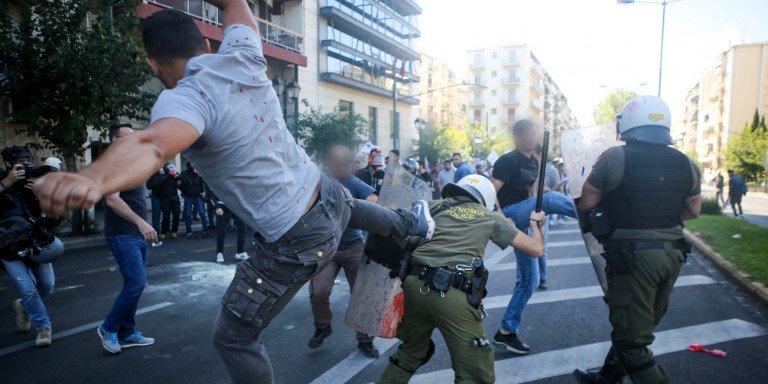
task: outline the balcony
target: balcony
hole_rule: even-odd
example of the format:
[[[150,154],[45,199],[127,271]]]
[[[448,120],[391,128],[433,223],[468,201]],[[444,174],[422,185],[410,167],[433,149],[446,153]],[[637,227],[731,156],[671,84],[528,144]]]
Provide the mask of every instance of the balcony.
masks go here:
[[[420,60],[420,55],[415,50],[390,36],[385,33],[371,27],[363,21],[335,6],[327,5],[319,8],[319,14],[328,19],[330,25],[336,29],[360,40],[365,41],[378,48],[392,55],[395,55],[402,59],[409,61]]]
[[[533,90],[539,95],[544,95],[544,93],[545,93],[543,88],[539,82],[532,79],[531,83],[530,81],[530,86],[531,90]]]
[[[506,77],[502,78],[501,82],[503,86],[519,86],[521,81],[521,79],[516,77]]]
[[[532,99],[530,103],[530,106],[539,111],[542,111],[543,109],[543,103],[541,100],[533,99]]]
[[[286,50],[300,54],[304,54],[304,39],[303,35],[285,28],[263,19],[257,18],[260,36],[263,41],[271,45],[282,48]],[[221,29],[222,25],[219,19],[218,8],[203,1],[197,0],[144,0],[148,3],[153,4],[168,9],[176,9],[181,11],[204,23],[213,25]]]
[[[516,58],[504,58],[506,59],[502,60],[502,66],[505,67],[515,67],[520,65],[520,63],[518,59]]]
[[[507,96],[501,98],[501,104],[504,105],[518,105],[519,103],[519,98],[516,96]]]
[[[477,70],[484,69],[485,67],[485,63],[481,61],[473,61],[469,63],[469,66],[470,70]]]
[[[471,107],[484,106],[485,104],[484,100],[481,98],[474,98],[469,101],[469,104]]]

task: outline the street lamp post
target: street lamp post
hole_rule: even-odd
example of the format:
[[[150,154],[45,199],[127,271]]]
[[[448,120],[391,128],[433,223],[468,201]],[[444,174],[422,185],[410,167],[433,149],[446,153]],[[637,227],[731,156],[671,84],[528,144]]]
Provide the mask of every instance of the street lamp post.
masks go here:
[[[663,0],[662,2],[648,1],[622,0],[617,0],[617,4],[631,4],[635,3],[650,4],[662,5],[662,20],[661,39],[659,61],[658,91],[658,97],[661,97],[662,81],[663,58],[664,48],[665,27],[666,11],[666,6],[672,3],[681,1],[683,0]]]
[[[283,114],[284,120],[290,132],[295,135],[295,131],[298,119],[298,99],[301,88],[299,84],[295,80],[291,80],[286,86],[285,80],[277,76],[272,79],[272,85],[281,103],[281,110]],[[289,122],[288,115],[288,105],[289,101],[294,107],[293,113],[294,118],[293,122]]]

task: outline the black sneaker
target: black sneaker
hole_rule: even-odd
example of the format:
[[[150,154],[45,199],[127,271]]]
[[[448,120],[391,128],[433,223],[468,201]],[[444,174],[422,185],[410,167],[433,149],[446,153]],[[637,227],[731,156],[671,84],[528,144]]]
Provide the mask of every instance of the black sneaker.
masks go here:
[[[328,328],[322,329],[316,329],[315,333],[308,343],[308,348],[315,349],[321,346],[325,338],[331,335],[333,332],[330,326],[326,327]]]
[[[493,339],[493,344],[500,348],[518,355],[524,355],[529,353],[530,347],[518,339],[515,333],[512,333],[504,335],[498,330]]]
[[[185,235],[186,238],[189,239],[193,237],[194,236],[193,232],[187,232]]]
[[[538,290],[547,290],[548,288],[545,280],[541,280],[539,286],[538,285]]]
[[[577,382],[581,384],[617,384],[621,381],[614,381],[607,378],[602,375],[599,370],[588,371],[577,369],[572,373]]]
[[[364,356],[372,359],[376,359],[380,357],[380,353],[373,344],[373,342],[358,342],[358,348]]]
[[[429,206],[427,202],[423,200],[418,200],[412,204],[411,212],[415,215],[418,221],[415,235],[418,236],[423,237],[427,240],[431,240],[435,230],[435,224],[434,219],[430,216]]]

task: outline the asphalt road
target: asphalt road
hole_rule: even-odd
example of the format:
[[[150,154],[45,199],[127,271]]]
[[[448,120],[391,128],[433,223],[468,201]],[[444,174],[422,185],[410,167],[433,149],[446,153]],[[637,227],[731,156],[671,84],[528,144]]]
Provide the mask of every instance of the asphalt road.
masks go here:
[[[127,349],[115,357],[103,351],[95,329],[109,309],[122,281],[108,250],[102,246],[71,251],[56,264],[57,291],[46,299],[56,338],[52,347],[37,350],[30,346],[35,335],[16,331],[10,302],[17,296],[5,273],[0,276],[0,377],[2,383],[228,383],[227,372],[211,344],[211,329],[221,297],[234,272],[234,250],[228,247],[226,264],[214,264],[214,239],[168,241],[163,247],[151,249],[148,285],[139,307],[145,312],[136,318],[140,330],[158,341],[153,347]],[[764,383],[768,373],[768,307],[742,290],[698,255],[693,255],[683,270],[671,302],[668,314],[659,326],[654,350],[673,383]],[[520,337],[533,348],[530,356],[516,357],[504,352],[496,352],[497,383],[574,383],[568,373],[576,367],[600,366],[609,336],[607,313],[574,221],[552,228],[548,290],[535,293],[526,312]],[[376,344],[382,348],[382,358],[370,361],[357,353],[354,333],[342,325],[350,288],[341,275],[331,301],[336,315],[333,325],[334,333],[317,351],[305,346],[314,331],[306,287],[263,334],[263,340],[271,355],[278,383],[373,383],[385,367],[397,341],[377,339]],[[493,264],[485,324],[490,335],[496,331],[514,284],[514,255],[490,246],[485,259]],[[412,383],[452,383],[451,364],[439,333],[433,335],[439,349],[432,361],[420,369]],[[700,343],[729,352],[725,359],[685,350],[691,343]]]

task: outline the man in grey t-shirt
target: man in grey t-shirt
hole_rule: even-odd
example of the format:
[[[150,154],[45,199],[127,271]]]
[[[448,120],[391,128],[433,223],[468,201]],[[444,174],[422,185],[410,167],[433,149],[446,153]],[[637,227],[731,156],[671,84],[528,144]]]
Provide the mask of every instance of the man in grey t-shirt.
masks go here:
[[[321,270],[334,255],[343,231],[348,226],[379,234],[403,238],[414,235],[430,238],[435,226],[425,202],[415,203],[413,212],[388,210],[368,201],[355,199],[338,182],[323,176],[286,129],[277,97],[266,74],[267,69],[256,22],[245,0],[208,0],[221,9],[224,33],[218,54],[209,54],[210,46],[189,16],[177,10],[160,10],[143,21],[142,36],[151,67],[166,87],[153,108],[150,126],[115,143],[96,161],[77,174],[61,173],[42,178],[34,186],[42,207],[49,214],[63,216],[70,209],[88,209],[103,196],[141,185],[167,161],[182,151],[208,182],[210,187],[227,206],[256,231],[258,254],[238,265],[235,276],[221,303],[222,307],[214,327],[214,342],[235,383],[272,383],[272,369],[265,349],[258,339],[260,333],[309,279]]]

